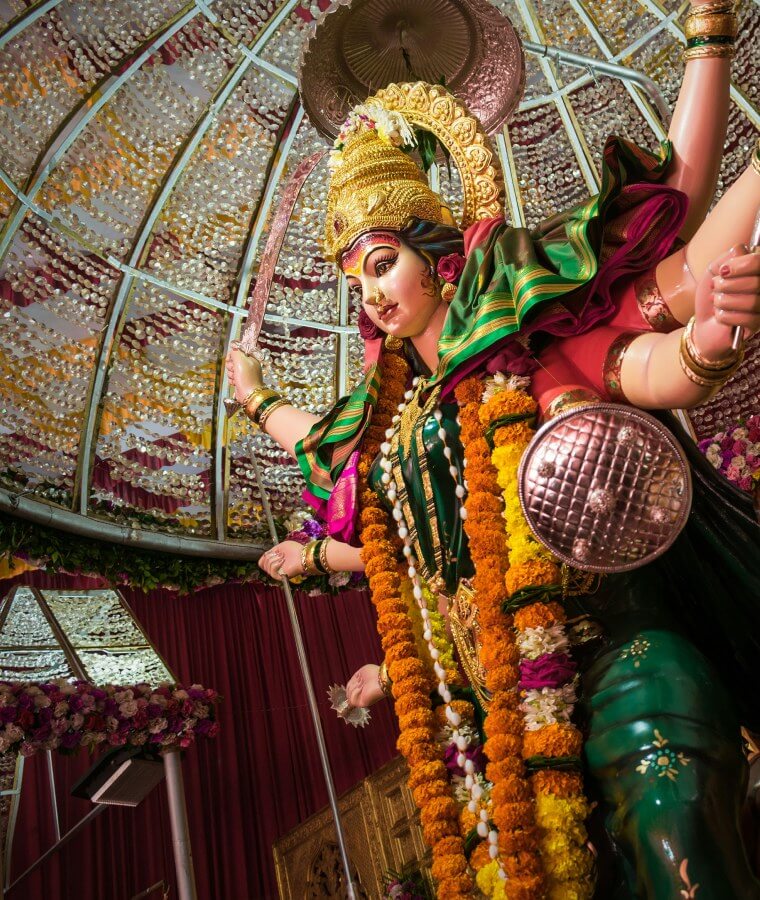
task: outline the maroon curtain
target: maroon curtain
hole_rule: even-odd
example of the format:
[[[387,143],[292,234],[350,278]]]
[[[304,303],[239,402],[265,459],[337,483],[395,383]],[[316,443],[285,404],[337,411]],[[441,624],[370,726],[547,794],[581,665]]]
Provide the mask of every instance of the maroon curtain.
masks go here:
[[[214,687],[225,697],[219,709],[221,732],[217,739],[199,742],[184,755],[183,769],[198,897],[231,900],[278,897],[272,859],[272,842],[328,802],[284,599],[279,589],[256,586],[219,586],[184,598],[167,591],[142,592],[123,589],[123,594],[148,635],[180,681]],[[108,808],[41,868],[8,894],[8,900],[37,897],[77,900],[126,900],[162,879],[170,883],[175,897],[173,861],[165,789],[161,784],[138,809]],[[380,660],[374,613],[366,592],[348,591],[339,596],[296,597],[337,791],[343,793],[395,755],[396,731],[389,703],[377,704],[367,729],[358,731],[338,720],[325,698],[329,684],[344,682],[359,665]],[[11,881],[54,841],[45,756],[28,759],[14,844]],[[73,825],[93,806],[68,795],[71,785],[93,762],[85,753],[70,758],[54,756],[62,833]],[[52,587],[95,587],[95,581],[30,573],[12,582],[0,582],[0,597],[13,582]]]

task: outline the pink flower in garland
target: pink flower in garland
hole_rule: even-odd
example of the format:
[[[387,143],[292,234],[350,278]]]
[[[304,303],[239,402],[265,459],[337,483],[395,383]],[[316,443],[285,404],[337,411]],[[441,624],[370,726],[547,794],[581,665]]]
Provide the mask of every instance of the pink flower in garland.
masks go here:
[[[522,658],[519,663],[520,673],[520,687],[524,690],[530,690],[559,687],[572,679],[577,671],[577,665],[567,653],[556,652],[542,655],[535,659]]]

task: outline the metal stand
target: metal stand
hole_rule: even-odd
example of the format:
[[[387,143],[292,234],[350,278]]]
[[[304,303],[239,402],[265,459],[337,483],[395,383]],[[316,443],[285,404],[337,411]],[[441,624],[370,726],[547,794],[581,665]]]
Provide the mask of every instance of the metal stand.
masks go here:
[[[335,826],[340,856],[346,879],[347,900],[356,900],[356,893],[352,878],[349,858],[333,780],[318,708],[301,629],[293,596],[287,578],[282,577],[282,586],[291,623],[297,654],[306,691],[309,708]],[[273,542],[279,541],[257,458],[253,453],[251,460],[265,515]]]
[[[179,900],[197,900],[197,895],[193,867],[180,758],[179,750],[168,750],[163,752],[172,836]]]

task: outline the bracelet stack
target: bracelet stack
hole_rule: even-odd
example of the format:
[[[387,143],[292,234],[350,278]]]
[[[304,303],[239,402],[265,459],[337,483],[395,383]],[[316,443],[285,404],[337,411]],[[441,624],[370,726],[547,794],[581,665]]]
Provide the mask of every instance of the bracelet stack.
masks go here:
[[[320,540],[313,540],[304,545],[301,556],[301,564],[304,575],[327,575],[332,574],[335,570],[330,567],[327,561],[327,546],[332,539],[328,537]]]
[[[731,57],[734,53],[734,43],[738,30],[738,22],[732,0],[717,0],[692,9],[685,21],[684,28],[687,44],[683,56],[685,61],[711,57]]]
[[[263,430],[267,419],[277,409],[290,404],[288,401],[275,391],[261,387],[253,390],[246,398],[242,404],[248,418],[256,424]]]
[[[743,349],[736,351],[727,359],[716,362],[705,359],[696,348],[693,341],[694,318],[692,317],[687,324],[682,334],[680,346],[679,360],[682,370],[689,380],[700,386],[716,389],[728,380],[738,368],[742,361],[744,353]]]

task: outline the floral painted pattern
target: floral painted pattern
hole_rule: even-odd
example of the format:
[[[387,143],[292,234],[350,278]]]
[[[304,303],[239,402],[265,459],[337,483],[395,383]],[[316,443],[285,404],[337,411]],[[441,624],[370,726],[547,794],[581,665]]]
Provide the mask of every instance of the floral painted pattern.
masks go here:
[[[681,752],[676,752],[667,746],[670,741],[663,737],[659,730],[655,728],[654,733],[655,738],[653,742],[655,749],[644,757],[636,768],[636,771],[643,775],[655,775],[659,777],[665,777],[672,781],[676,781],[680,770],[679,766],[684,767],[689,765],[690,759]]]

